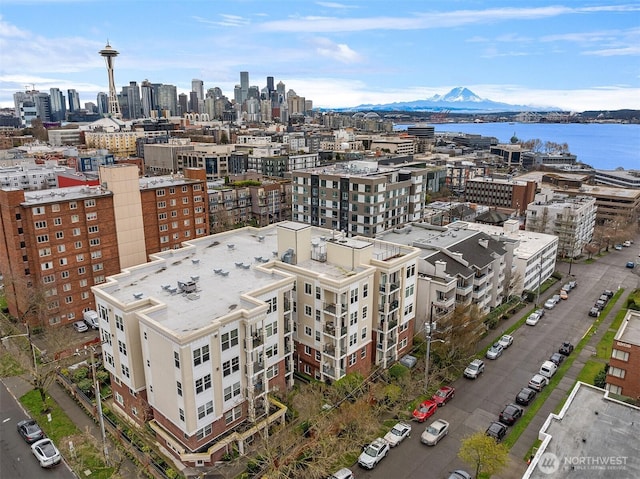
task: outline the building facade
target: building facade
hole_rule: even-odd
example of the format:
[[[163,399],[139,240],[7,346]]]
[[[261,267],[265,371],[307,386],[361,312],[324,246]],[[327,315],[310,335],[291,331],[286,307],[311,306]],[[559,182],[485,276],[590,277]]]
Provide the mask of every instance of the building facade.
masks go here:
[[[628,397],[636,400],[640,399],[640,312],[632,310],[627,310],[625,317],[614,338],[612,351],[606,378],[606,389],[611,393]]]
[[[493,207],[509,209],[517,211],[518,215],[526,209],[528,204],[534,201],[537,188],[536,182],[524,182],[513,180],[507,180],[488,178],[474,178],[466,181],[466,185],[464,190],[464,194],[466,201]]]

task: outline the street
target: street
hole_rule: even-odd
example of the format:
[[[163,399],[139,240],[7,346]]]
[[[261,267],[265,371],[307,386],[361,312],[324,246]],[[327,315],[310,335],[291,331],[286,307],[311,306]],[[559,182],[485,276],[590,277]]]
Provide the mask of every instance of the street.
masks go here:
[[[575,263],[570,266],[579,286],[570,293],[568,300],[562,300],[554,309],[547,312],[535,327],[524,325],[513,333],[514,343],[496,360],[485,359],[485,371],[476,381],[462,378],[454,382],[457,396],[424,424],[413,423],[412,436],[391,451],[372,472],[353,466],[357,478],[389,478],[405,479],[446,478],[453,469],[472,470],[457,457],[461,439],[465,436],[480,431],[485,431],[491,421],[497,420],[498,415],[505,405],[515,400],[515,396],[537,371],[539,367],[566,339],[576,346],[595,320],[586,314],[605,288],[615,291],[621,286],[626,290],[605,319],[605,325],[609,323],[623,304],[623,300],[630,291],[639,287],[639,276],[635,270],[626,269],[624,256],[615,251],[590,265]],[[511,464],[498,476],[503,478],[520,477],[526,468],[523,458],[537,437],[537,433],[549,413],[553,411],[573,383],[583,363],[576,361],[564,376],[567,380],[560,383],[511,450]],[[434,447],[428,447],[420,443],[420,435],[426,426],[439,417],[451,423],[449,434]],[[543,295],[545,299],[556,292],[566,282],[561,280]],[[569,265],[560,263],[557,268],[566,276]],[[491,331],[491,338],[499,337],[501,329]],[[517,315],[530,310],[531,305]]]
[[[33,455],[29,446],[22,438],[16,429],[17,422],[28,417],[8,391],[4,384],[0,381],[0,477],[14,479],[42,477],[46,473],[47,477],[59,479],[70,479],[75,477],[64,462],[49,470],[43,471],[37,460]]]

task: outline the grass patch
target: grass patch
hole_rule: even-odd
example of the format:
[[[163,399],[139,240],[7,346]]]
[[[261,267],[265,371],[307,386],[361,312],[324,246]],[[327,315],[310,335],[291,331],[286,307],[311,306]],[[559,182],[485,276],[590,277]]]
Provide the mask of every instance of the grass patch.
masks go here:
[[[26,372],[14,356],[7,352],[3,352],[0,356],[0,377],[10,377],[22,375]]]
[[[596,360],[590,359],[585,364],[585,365],[577,377],[577,381],[581,381],[585,383],[593,385],[596,375],[601,371],[605,364],[605,363]]]
[[[42,403],[39,393],[33,390],[21,397],[20,401],[32,418],[36,420],[48,437],[52,439],[63,455],[66,461],[74,471],[78,477],[85,477],[83,470],[91,470],[91,479],[109,479],[114,474],[114,469],[105,465],[99,448],[94,437],[87,433],[83,434],[59,406],[49,398],[47,403],[50,410],[51,422],[46,414],[41,413]],[[74,451],[70,452],[69,441],[74,443]]]

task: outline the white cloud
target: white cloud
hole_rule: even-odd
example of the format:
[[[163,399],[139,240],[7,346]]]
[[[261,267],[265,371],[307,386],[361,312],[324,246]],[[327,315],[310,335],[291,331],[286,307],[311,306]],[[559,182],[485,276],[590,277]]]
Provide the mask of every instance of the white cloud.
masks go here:
[[[343,63],[350,63],[359,62],[361,59],[360,55],[346,44],[341,44],[335,43],[328,39],[324,38],[317,38],[313,41],[316,45],[316,51],[319,55],[333,59]]]

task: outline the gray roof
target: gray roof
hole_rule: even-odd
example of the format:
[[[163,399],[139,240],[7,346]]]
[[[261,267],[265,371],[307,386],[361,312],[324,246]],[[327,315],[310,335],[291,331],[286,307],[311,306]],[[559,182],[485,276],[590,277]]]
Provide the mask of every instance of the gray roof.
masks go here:
[[[469,277],[473,275],[474,271],[450,256],[444,253],[438,251],[428,256],[423,257],[424,260],[431,264],[435,264],[436,261],[441,261],[446,263],[445,271],[448,275],[456,277]]]
[[[543,442],[522,479],[546,479],[575,478],[584,479],[608,477],[619,479],[640,477],[640,460],[638,460],[638,438],[640,434],[640,408],[609,398],[606,391],[578,381],[559,415],[550,414],[539,433],[539,437]]]
[[[493,239],[485,233],[479,232],[478,234],[463,240],[451,246],[450,251],[462,253],[463,257],[469,264],[482,268],[494,261],[494,253],[500,255],[504,255],[506,251],[499,242]],[[487,248],[480,245],[479,240],[487,240]]]

